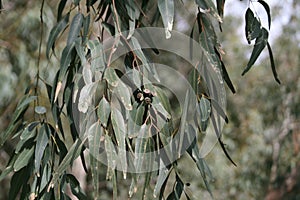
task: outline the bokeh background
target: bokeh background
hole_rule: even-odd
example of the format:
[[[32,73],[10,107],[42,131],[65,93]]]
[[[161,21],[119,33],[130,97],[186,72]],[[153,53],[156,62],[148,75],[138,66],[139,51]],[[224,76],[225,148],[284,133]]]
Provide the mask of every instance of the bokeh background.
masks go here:
[[[281,84],[277,84],[272,75],[267,51],[262,54],[252,70],[242,78],[241,74],[250,56],[252,48],[247,43],[244,32],[244,16],[246,8],[251,4],[261,18],[263,24],[267,25],[266,16],[263,9],[256,2],[250,3],[246,0],[226,0],[225,15],[223,26],[223,32],[219,34],[220,42],[226,53],[223,57],[227,69],[238,93],[232,94],[228,89],[227,102],[227,111],[230,121],[223,129],[223,139],[229,152],[233,159],[237,163],[237,167],[233,166],[226,158],[218,144],[206,158],[215,179],[211,184],[213,194],[216,199],[231,199],[246,200],[265,199],[269,200],[284,199],[295,200],[300,198],[300,70],[299,66],[300,62],[300,12],[300,1],[295,0],[267,1],[271,7],[272,19],[270,34],[270,40]],[[18,100],[29,85],[34,84],[37,68],[38,49],[40,40],[40,2],[32,0],[12,0],[3,2],[4,9],[1,13],[0,32],[0,133],[7,127]],[[51,83],[54,75],[59,65],[59,60],[53,55],[50,61],[45,58],[45,44],[50,30],[56,21],[57,0],[45,1],[43,17],[44,21],[43,28],[42,51],[40,63],[40,75],[44,81]],[[180,169],[185,181],[190,182],[189,190],[195,199],[212,199],[204,186],[201,176],[188,158],[184,158],[179,162],[185,162]],[[177,1],[175,28],[189,35],[191,28],[191,23],[195,16],[193,4],[186,0],[183,7],[180,1]],[[2,147],[0,151],[0,171],[4,169],[13,150],[16,141],[12,140]],[[0,182],[0,199],[7,199],[9,184],[9,177]],[[104,181],[100,185],[103,189],[103,198],[110,193],[110,185]],[[89,176],[81,178],[87,191],[91,188]],[[124,185],[122,194],[127,195],[127,183],[119,182]],[[57,55],[60,51],[58,46]]]

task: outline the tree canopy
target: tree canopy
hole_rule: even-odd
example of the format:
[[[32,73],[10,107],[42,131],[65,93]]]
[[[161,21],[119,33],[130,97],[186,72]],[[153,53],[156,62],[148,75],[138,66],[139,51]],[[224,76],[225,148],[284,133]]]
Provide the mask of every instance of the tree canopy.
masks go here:
[[[103,178],[103,170],[105,170],[105,179],[111,182],[111,192],[114,199],[118,198],[121,178],[125,180],[129,198],[147,198],[170,199],[191,198],[188,187],[190,183],[185,181],[180,170],[182,156],[187,155],[199,172],[208,191],[213,195],[210,185],[214,178],[204,157],[209,153],[215,144],[219,144],[228,160],[235,165],[222,139],[222,128],[229,120],[226,113],[226,87],[233,93],[237,92],[224,63],[224,50],[218,40],[223,29],[224,0],[217,0],[216,4],[210,0],[183,1],[163,0],[152,1],[144,0],[102,0],[70,1],[62,0],[57,2],[56,22],[51,23],[48,19],[49,15],[46,11],[51,5],[44,1],[39,5],[40,11],[40,21],[33,21],[31,25],[37,27],[39,31],[32,33],[26,32],[26,27],[19,28],[24,40],[36,40],[35,46],[26,47],[27,51],[37,52],[37,61],[34,65],[35,71],[35,78],[28,86],[18,103],[7,128],[0,136],[0,146],[4,145],[13,138],[17,140],[6,168],[1,172],[0,181],[13,172],[9,194],[9,199],[27,199],[69,199],[71,193],[79,199],[99,199],[101,195],[99,179]],[[275,67],[274,57],[268,40],[271,23],[270,8],[264,0],[249,1],[245,16],[245,37],[249,44],[254,43],[251,54],[242,74],[246,74],[252,67],[264,49],[268,50],[271,71],[276,81],[280,83]],[[71,169],[76,158],[80,158],[85,171],[91,175],[93,191],[91,195],[86,194]],[[186,24],[191,19],[191,26],[187,34],[174,29],[175,16],[186,17]],[[268,24],[265,28],[251,4],[260,4],[264,9],[268,18]],[[41,75],[44,69],[54,74],[46,79]],[[183,9],[190,9],[191,16],[181,15]],[[56,63],[59,67],[45,68],[49,63]],[[5,6],[1,4],[4,10],[0,15],[5,15]]]

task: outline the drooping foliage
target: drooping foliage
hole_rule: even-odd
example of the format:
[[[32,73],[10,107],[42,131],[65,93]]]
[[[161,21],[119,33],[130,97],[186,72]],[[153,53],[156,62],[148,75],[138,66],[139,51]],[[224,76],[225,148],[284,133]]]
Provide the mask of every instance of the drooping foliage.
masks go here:
[[[18,104],[9,126],[1,135],[0,146],[13,137],[19,139],[6,169],[2,172],[0,180],[13,172],[9,194],[9,199],[33,197],[39,199],[69,199],[68,185],[71,189],[71,193],[80,199],[88,199],[75,176],[69,172],[74,160],[79,157],[87,173],[91,172],[93,187],[93,198],[98,199],[100,194],[99,187],[99,170],[101,163],[105,163],[106,179],[112,182],[114,199],[118,198],[118,179],[125,179],[131,182],[128,192],[129,199],[137,193],[143,198],[150,192],[158,199],[180,199],[183,195],[190,199],[185,182],[177,167],[177,162],[185,153],[193,160],[208,190],[212,194],[209,184],[213,178],[199,145],[206,135],[214,134],[228,159],[235,165],[226,149],[221,136],[222,125],[229,122],[224,110],[225,104],[223,81],[234,94],[235,89],[222,59],[223,51],[217,36],[216,22],[222,27],[225,0],[217,0],[216,6],[212,0],[196,0],[197,11],[188,43],[187,53],[174,52],[190,61],[187,80],[191,88],[177,96],[180,108],[175,108],[171,93],[163,84],[163,70],[152,64],[158,59],[165,56],[165,51],[175,52],[168,40],[179,45],[184,36],[173,30],[176,6],[184,6],[184,2],[171,0],[150,1],[146,0],[88,0],[84,1],[76,0],[70,1],[60,0],[57,10],[57,21],[51,30],[47,41],[45,57],[50,58],[56,55],[60,60],[59,68],[52,83],[48,83],[40,78],[38,69],[34,86],[28,88]],[[271,25],[270,9],[265,1],[258,0],[267,12],[269,27],[265,29],[249,6],[245,15],[246,25],[245,30],[248,43],[255,39],[253,51],[243,74],[250,70],[266,45],[270,55],[272,71],[277,82],[279,82],[275,68],[273,55],[268,40],[268,29]],[[38,88],[42,83],[45,87],[51,110],[40,104],[40,94]],[[65,43],[60,55],[56,54],[58,43]],[[41,8],[41,37],[43,32],[43,2]],[[165,192],[167,184],[173,184],[170,192]],[[73,141],[67,145],[66,140],[70,135]],[[158,26],[162,29],[152,29]]]

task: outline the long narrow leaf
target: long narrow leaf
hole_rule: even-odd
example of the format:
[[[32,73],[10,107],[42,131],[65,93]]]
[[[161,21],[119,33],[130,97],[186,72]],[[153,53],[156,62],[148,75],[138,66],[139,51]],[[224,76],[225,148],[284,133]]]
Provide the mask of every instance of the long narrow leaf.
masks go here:
[[[83,21],[83,15],[81,13],[77,13],[74,17],[71,23],[68,37],[67,41],[67,45],[69,45],[75,41],[79,35],[81,27],[82,27]]]
[[[276,68],[273,55],[271,47],[269,43],[270,42],[267,42],[267,46],[270,58],[271,67],[273,75],[278,84],[282,84],[281,83],[279,79],[278,75],[276,71]]]
[[[253,49],[250,59],[247,65],[242,74],[243,75],[245,75],[251,68],[257,59],[258,57],[261,53],[263,49],[264,49],[268,42],[268,31],[264,28],[262,28],[261,35],[256,39],[254,48]]]
[[[271,19],[270,8],[268,4],[263,0],[258,0],[258,4],[259,2],[264,8],[268,16],[268,23],[269,29],[270,31],[271,23]]]
[[[162,17],[162,19],[165,29],[166,38],[169,39],[171,36],[171,32],[173,27],[174,9],[174,0],[158,0],[158,7]]]

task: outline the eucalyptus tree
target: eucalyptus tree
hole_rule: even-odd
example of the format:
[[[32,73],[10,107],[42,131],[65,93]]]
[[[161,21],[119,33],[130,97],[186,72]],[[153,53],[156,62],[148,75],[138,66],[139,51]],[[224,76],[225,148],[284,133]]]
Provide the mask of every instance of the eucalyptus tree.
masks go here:
[[[185,154],[195,163],[194,167],[198,170],[208,191],[213,195],[209,185],[213,177],[204,158],[217,142],[221,146],[225,156],[235,165],[226,149],[221,137],[222,126],[229,121],[225,113],[226,99],[225,84],[235,94],[235,89],[226,70],[222,57],[224,53],[219,41],[217,33],[222,31],[222,26],[225,0],[217,0],[216,4],[210,0],[181,1],[167,0],[148,1],[144,0],[98,0],[74,1],[60,0],[57,9],[57,21],[50,32],[43,52],[42,38],[44,34],[44,1],[42,1],[40,13],[41,34],[35,84],[29,86],[18,104],[8,128],[1,135],[0,146],[12,138],[18,138],[18,142],[7,166],[2,172],[0,180],[13,172],[9,194],[9,199],[69,199],[71,193],[80,199],[86,199],[92,196],[95,200],[101,197],[99,178],[101,172],[106,169],[106,180],[112,183],[112,194],[114,199],[118,198],[118,181],[124,179],[128,183],[128,198],[138,198],[179,199],[184,196],[191,198],[188,185],[178,167],[180,160]],[[277,82],[280,83],[276,73],[272,51],[268,41],[268,30],[271,24],[270,10],[268,4],[262,0],[255,2],[250,1],[245,14],[245,32],[248,43],[255,42],[252,53],[242,75],[249,71],[265,47],[269,51],[272,72]],[[79,182],[70,170],[76,158],[80,158],[85,171],[91,174],[93,190],[92,195],[86,195]],[[173,29],[173,25],[176,21],[176,15],[182,7],[187,9],[186,4],[193,4],[190,8],[194,14],[189,36]],[[40,75],[40,60],[44,55],[48,58],[58,57],[60,64],[52,83],[47,83]],[[259,18],[252,6],[259,3],[266,11],[268,18],[268,27],[263,27]],[[41,101],[43,87],[47,93],[48,103]],[[58,47],[63,47],[61,53]],[[71,142],[66,141],[71,136]]]

